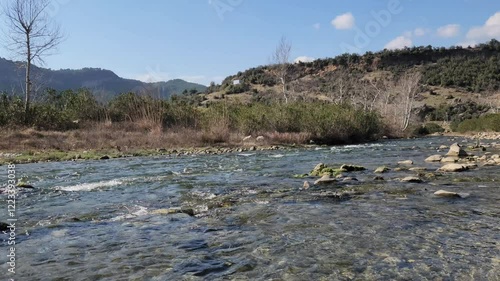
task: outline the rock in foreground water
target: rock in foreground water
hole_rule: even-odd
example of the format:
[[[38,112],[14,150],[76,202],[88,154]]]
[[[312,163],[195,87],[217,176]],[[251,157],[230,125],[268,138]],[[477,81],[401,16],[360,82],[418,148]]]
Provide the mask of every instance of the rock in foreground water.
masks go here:
[[[468,170],[468,167],[461,164],[448,164],[438,169],[438,171],[445,172],[460,172]]]
[[[466,193],[461,193],[451,192],[444,190],[438,190],[433,194],[439,197],[443,197],[458,198],[465,198],[471,195]]]
[[[421,183],[423,182],[419,177],[409,176],[410,177],[406,177],[402,179],[401,178],[401,182],[417,183]]]
[[[468,156],[468,155],[461,147],[458,143],[454,143],[454,144],[450,146],[449,152],[446,154],[447,156],[464,157]]]
[[[324,175],[319,179],[314,182],[315,185],[323,185],[330,184],[336,182],[336,180],[335,178],[331,178],[330,175],[326,174],[327,175]]]
[[[425,159],[426,162],[439,162],[444,158],[440,155],[433,155]]]

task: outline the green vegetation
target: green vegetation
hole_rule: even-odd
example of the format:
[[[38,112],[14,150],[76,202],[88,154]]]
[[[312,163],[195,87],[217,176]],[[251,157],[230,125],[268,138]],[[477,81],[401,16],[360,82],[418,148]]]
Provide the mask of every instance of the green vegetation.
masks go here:
[[[333,58],[318,59],[312,62],[291,64],[289,68],[290,75],[289,80],[296,81],[312,75],[314,80],[320,84],[325,73],[334,72],[338,69],[346,71],[351,75],[376,71],[388,71],[397,76],[418,66],[423,74],[423,84],[464,89],[471,92],[494,91],[500,89],[500,42],[494,39],[489,42],[473,48],[453,47],[448,48],[440,47],[424,46],[392,50],[385,50],[377,52],[368,52],[364,55],[352,54],[343,54]],[[228,94],[235,93],[240,93],[244,90],[250,91],[256,86],[274,87],[279,82],[275,76],[276,66],[258,66],[228,77],[219,85],[213,85],[207,89],[207,93],[221,91]],[[233,87],[233,80],[239,80],[245,83],[243,86]]]
[[[156,130],[165,131],[183,129],[198,130],[204,132],[204,141],[209,144],[227,142],[231,133],[241,134],[292,133],[304,133],[317,143],[349,143],[375,139],[382,127],[379,116],[375,112],[365,111],[346,104],[340,105],[316,102],[288,103],[290,104],[274,103],[267,104],[259,103],[245,104],[227,101],[213,104],[205,108],[189,104],[182,99],[164,100],[129,93],[120,95],[106,104],[99,104],[88,90],[58,92],[50,90],[32,107],[28,116],[24,116],[21,98],[2,95],[0,101],[0,125],[6,127],[33,127],[38,130],[58,130],[62,131],[82,128],[91,123],[100,122],[120,123],[129,122],[143,125],[146,130]]]
[[[427,135],[437,133],[441,133],[445,131],[445,129],[435,123],[427,123],[424,125],[420,126],[414,130],[413,134],[416,135]]]
[[[452,130],[463,133],[466,132],[492,131],[496,132],[500,132],[500,114],[489,114],[476,118],[465,120],[459,123],[452,123]]]

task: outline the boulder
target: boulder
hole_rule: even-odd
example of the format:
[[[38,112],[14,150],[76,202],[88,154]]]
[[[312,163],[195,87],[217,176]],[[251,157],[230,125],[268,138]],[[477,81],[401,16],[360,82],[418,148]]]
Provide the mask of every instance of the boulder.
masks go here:
[[[6,223],[0,222],[0,232],[5,231],[9,230],[8,229],[8,226],[10,226]]]
[[[427,171],[427,168],[425,167],[412,167],[414,168],[410,168],[409,171],[413,171],[420,172]]]
[[[331,176],[327,174],[325,175],[324,175],[319,179],[314,182],[314,185],[325,185],[330,184],[336,182],[336,179],[329,177]]]
[[[441,162],[444,163],[454,163],[458,162],[458,158],[454,157],[445,157],[441,159]]]
[[[243,142],[251,140],[252,136],[250,135],[248,136],[247,136],[243,138]]]
[[[344,170],[348,172],[359,171],[363,171],[367,169],[361,166],[351,165],[345,164],[340,167],[341,170]]]
[[[464,165],[460,164],[448,164],[438,169],[438,171],[445,172],[460,172],[468,170],[468,167]]]
[[[471,195],[466,193],[461,193],[451,192],[444,190],[438,190],[433,194],[439,197],[457,198],[465,198]]]
[[[105,156],[100,157],[100,160],[109,160],[110,158],[111,157],[107,155],[103,155]]]
[[[303,185],[303,189],[307,189],[311,186],[310,185],[308,181],[304,181]]]
[[[322,174],[321,174],[324,169],[328,167],[323,163],[319,163],[319,165],[318,163],[312,171],[311,171],[310,175],[313,176],[322,176]]]
[[[438,148],[441,150],[448,149],[448,146],[444,145],[442,145]]]
[[[376,173],[384,173],[390,171],[390,168],[383,166],[379,167],[373,172]]]
[[[447,156],[464,157],[468,156],[468,155],[461,147],[458,143],[453,143],[455,144],[451,145],[449,151],[446,155]]]
[[[384,181],[385,179],[384,178],[380,176],[377,176],[372,179],[375,181]]]
[[[343,182],[356,181],[358,181],[358,179],[351,177],[346,177],[342,179]]]
[[[402,179],[401,178],[401,182],[417,183],[421,183],[423,182],[419,177],[409,176],[410,177],[406,177]]]
[[[413,165],[413,161],[411,160],[405,160],[403,161],[399,161],[398,164],[401,165]]]
[[[433,155],[425,159],[426,162],[439,162],[444,158],[440,155]]]
[[[258,136],[256,139],[256,141],[264,141],[265,138],[262,136]]]

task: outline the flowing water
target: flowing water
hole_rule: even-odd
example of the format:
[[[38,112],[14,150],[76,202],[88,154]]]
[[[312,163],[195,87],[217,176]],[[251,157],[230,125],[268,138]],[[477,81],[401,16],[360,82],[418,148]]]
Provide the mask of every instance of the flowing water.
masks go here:
[[[373,170],[383,165],[394,168],[400,160],[413,160],[416,166],[435,171],[441,165],[423,162],[442,144],[450,145],[453,141],[443,137],[412,140],[385,141],[363,145],[307,148],[222,155],[168,156],[97,161],[29,164],[16,166],[17,177],[24,176],[36,188],[19,191],[17,205],[16,280],[500,280],[500,166],[484,167],[466,172],[425,179],[424,183],[403,183],[396,179],[418,173],[409,171],[392,171],[383,175],[386,181],[375,181]],[[319,162],[335,165],[346,163],[365,166],[368,170],[344,174],[359,179],[327,186],[312,186],[313,179],[296,179],[292,175],[307,173]],[[8,277],[7,236],[2,234],[0,250],[0,276]],[[472,194],[466,198],[439,198],[432,194],[439,189]],[[6,193],[0,195],[0,222],[6,222]],[[304,180],[312,182],[310,189],[302,190]]]

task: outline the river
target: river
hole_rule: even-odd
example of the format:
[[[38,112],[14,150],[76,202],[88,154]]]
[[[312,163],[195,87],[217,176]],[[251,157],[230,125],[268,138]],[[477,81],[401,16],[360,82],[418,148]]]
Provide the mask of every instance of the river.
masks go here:
[[[448,151],[437,152],[438,146],[464,142],[461,138],[434,137],[411,140],[391,140],[359,145],[303,148],[218,155],[164,156],[93,161],[27,164],[16,166],[17,177],[24,177],[35,189],[21,189],[17,199],[16,246],[16,275],[9,275],[7,236],[2,234],[0,250],[0,275],[18,280],[500,280],[500,166],[483,167],[462,173],[448,173],[424,179],[424,183],[403,183],[397,179],[418,173],[406,170],[394,171],[399,160],[414,160],[413,167],[427,167],[427,173],[435,172],[442,164],[424,162],[427,156]],[[320,162],[336,166],[346,163],[365,166],[368,170],[344,174],[358,179],[326,186],[313,186],[314,178],[293,178],[297,174],[308,173]],[[471,194],[466,198],[439,198],[432,193],[440,189]],[[375,181],[373,170],[384,165],[394,169],[383,175],[385,181]],[[7,212],[6,193],[0,195],[0,222],[6,222]],[[308,190],[302,188],[305,179],[312,184]],[[1,167],[5,183],[7,167]]]

